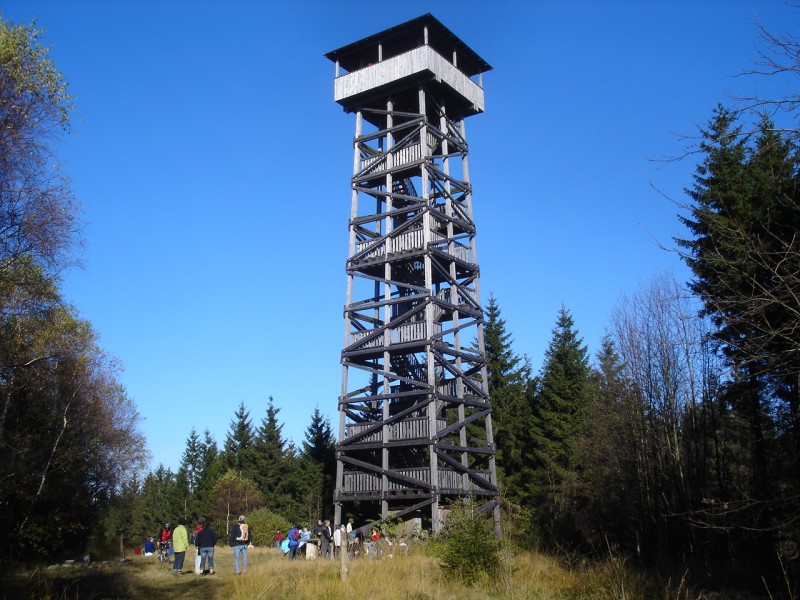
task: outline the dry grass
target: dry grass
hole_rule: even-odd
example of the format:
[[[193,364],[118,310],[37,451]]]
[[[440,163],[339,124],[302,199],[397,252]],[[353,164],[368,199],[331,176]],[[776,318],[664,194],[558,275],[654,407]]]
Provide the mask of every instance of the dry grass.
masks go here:
[[[444,581],[435,559],[418,555],[384,560],[361,559],[348,563],[349,571],[347,581],[341,581],[339,561],[287,561],[280,558],[260,562],[246,576],[236,580],[230,593],[233,598],[251,600],[277,598],[332,600],[378,598],[390,600],[457,599],[468,597],[489,598],[489,595],[476,595],[463,587]]]
[[[233,581],[230,596],[239,600],[262,600],[290,597],[294,599],[337,600],[358,600],[369,598],[392,600],[461,600],[466,598],[478,600],[503,598],[508,600],[571,599],[577,600],[639,598],[645,595],[632,595],[643,591],[638,578],[624,570],[614,573],[612,578],[608,569],[577,572],[567,571],[556,559],[539,554],[523,553],[507,557],[503,575],[493,580],[484,580],[471,587],[449,579],[442,572],[437,559],[419,553],[378,561],[362,559],[350,563],[347,581],[341,581],[339,562],[310,561],[287,561],[271,554],[258,561],[246,576]]]
[[[605,562],[590,568],[568,569],[553,557],[525,552],[506,557],[503,574],[493,580],[483,580],[470,587],[447,578],[435,558],[418,553],[382,560],[361,559],[349,563],[349,577],[342,582],[339,562],[321,561],[287,560],[275,549],[256,548],[250,549],[248,573],[234,577],[231,548],[218,548],[215,554],[216,576],[201,577],[194,574],[173,575],[170,569],[150,557],[134,557],[128,563],[41,570],[16,569],[15,577],[0,577],[0,599],[37,599],[46,598],[92,600],[111,598],[139,599],[202,600],[253,600],[281,598],[324,600],[360,600],[364,599],[419,600],[507,599],[512,600],[612,600],[643,598],[677,598],[666,591],[657,592],[640,576],[634,574],[621,563]],[[187,568],[192,569],[194,554],[190,551],[187,557]]]

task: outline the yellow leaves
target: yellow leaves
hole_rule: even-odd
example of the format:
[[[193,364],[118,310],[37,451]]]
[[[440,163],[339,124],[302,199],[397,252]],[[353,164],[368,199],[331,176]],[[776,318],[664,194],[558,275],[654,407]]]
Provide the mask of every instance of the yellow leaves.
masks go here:
[[[54,122],[66,129],[69,124],[69,113],[73,108],[72,98],[67,91],[68,85],[49,55],[49,48],[40,45],[39,40],[44,31],[36,27],[34,22],[29,25],[19,25],[0,19],[0,106],[6,107],[34,100]]]

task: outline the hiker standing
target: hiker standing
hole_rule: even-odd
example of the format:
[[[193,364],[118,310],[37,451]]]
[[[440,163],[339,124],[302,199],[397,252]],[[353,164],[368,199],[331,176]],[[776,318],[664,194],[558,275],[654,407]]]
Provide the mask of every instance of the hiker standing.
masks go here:
[[[239,516],[238,522],[231,530],[229,540],[229,544],[233,549],[234,574],[238,574],[246,572],[247,566],[247,551],[252,539],[252,532],[246,521],[245,515]],[[240,562],[241,564],[241,572],[240,569]]]

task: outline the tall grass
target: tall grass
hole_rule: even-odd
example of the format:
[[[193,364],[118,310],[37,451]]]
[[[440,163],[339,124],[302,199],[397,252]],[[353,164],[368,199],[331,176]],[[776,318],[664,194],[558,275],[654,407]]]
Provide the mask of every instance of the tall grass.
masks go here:
[[[231,596],[238,599],[258,599],[283,598],[329,600],[373,598],[407,600],[482,598],[497,598],[493,594],[448,581],[443,575],[436,559],[418,554],[391,559],[375,560],[364,558],[349,562],[347,580],[342,580],[338,561],[312,561],[275,559],[261,562],[245,576],[234,579]]]
[[[287,561],[275,555],[261,560],[244,576],[233,580],[229,589],[230,597],[242,600],[280,598],[327,600],[344,600],[369,598],[392,600],[440,600],[487,599],[531,600],[535,599],[614,600],[659,597],[645,579],[626,568],[624,564],[604,563],[596,568],[578,571],[565,569],[555,558],[528,552],[505,557],[508,565],[493,577],[480,579],[469,585],[446,576],[438,559],[419,552],[407,556],[397,555],[392,559],[377,560],[361,559],[350,562],[347,581],[341,580],[339,561]]]
[[[325,600],[462,600],[467,599],[484,600],[632,600],[642,598],[661,600],[681,600],[712,597],[690,593],[683,580],[677,585],[661,585],[615,559],[579,566],[566,564],[553,556],[523,551],[503,555],[503,568],[492,576],[481,577],[469,584],[454,579],[442,569],[441,560],[420,549],[379,560],[364,558],[349,562],[348,579],[342,580],[339,561],[288,561],[274,548],[254,548],[250,550],[248,572],[239,576],[233,574],[231,549],[219,547],[215,554],[216,575],[203,577],[190,573],[178,576],[152,558],[138,557],[123,564],[116,563],[60,569],[17,569],[13,590],[0,588],[0,599],[23,598],[33,600],[49,598],[90,600],[104,598],[191,600],[264,600],[278,598]],[[185,566],[191,571],[194,553],[190,549]],[[0,584],[14,582],[0,573]]]

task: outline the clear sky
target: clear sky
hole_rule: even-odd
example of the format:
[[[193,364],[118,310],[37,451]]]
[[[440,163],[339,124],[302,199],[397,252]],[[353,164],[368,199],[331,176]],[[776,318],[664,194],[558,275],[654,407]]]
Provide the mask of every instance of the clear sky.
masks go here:
[[[76,100],[73,133],[58,146],[60,159],[82,204],[86,245],[83,268],[65,274],[64,295],[99,331],[102,347],[123,362],[122,381],[139,409],[154,462],[176,468],[190,428],[209,429],[221,445],[238,404],[243,400],[256,424],[264,416],[268,397],[273,396],[287,436],[299,443],[316,405],[335,423],[340,369],[354,119],[333,102],[334,66],[322,54],[429,11],[495,68],[484,76],[486,112],[467,120],[482,299],[497,298],[519,354],[527,354],[538,371],[562,301],[570,311],[591,352],[595,354],[614,305],[658,272],[671,271],[684,281],[688,274],[675,255],[658,247],[683,233],[668,197],[680,202],[691,179],[694,161],[661,162],[682,152],[681,134],[694,135],[716,105],[734,95],[781,95],[785,81],[733,76],[751,65],[759,47],[757,23],[775,32],[797,31],[799,11],[779,1],[433,1],[107,1],[5,0],[0,11],[16,23],[37,20]]]

